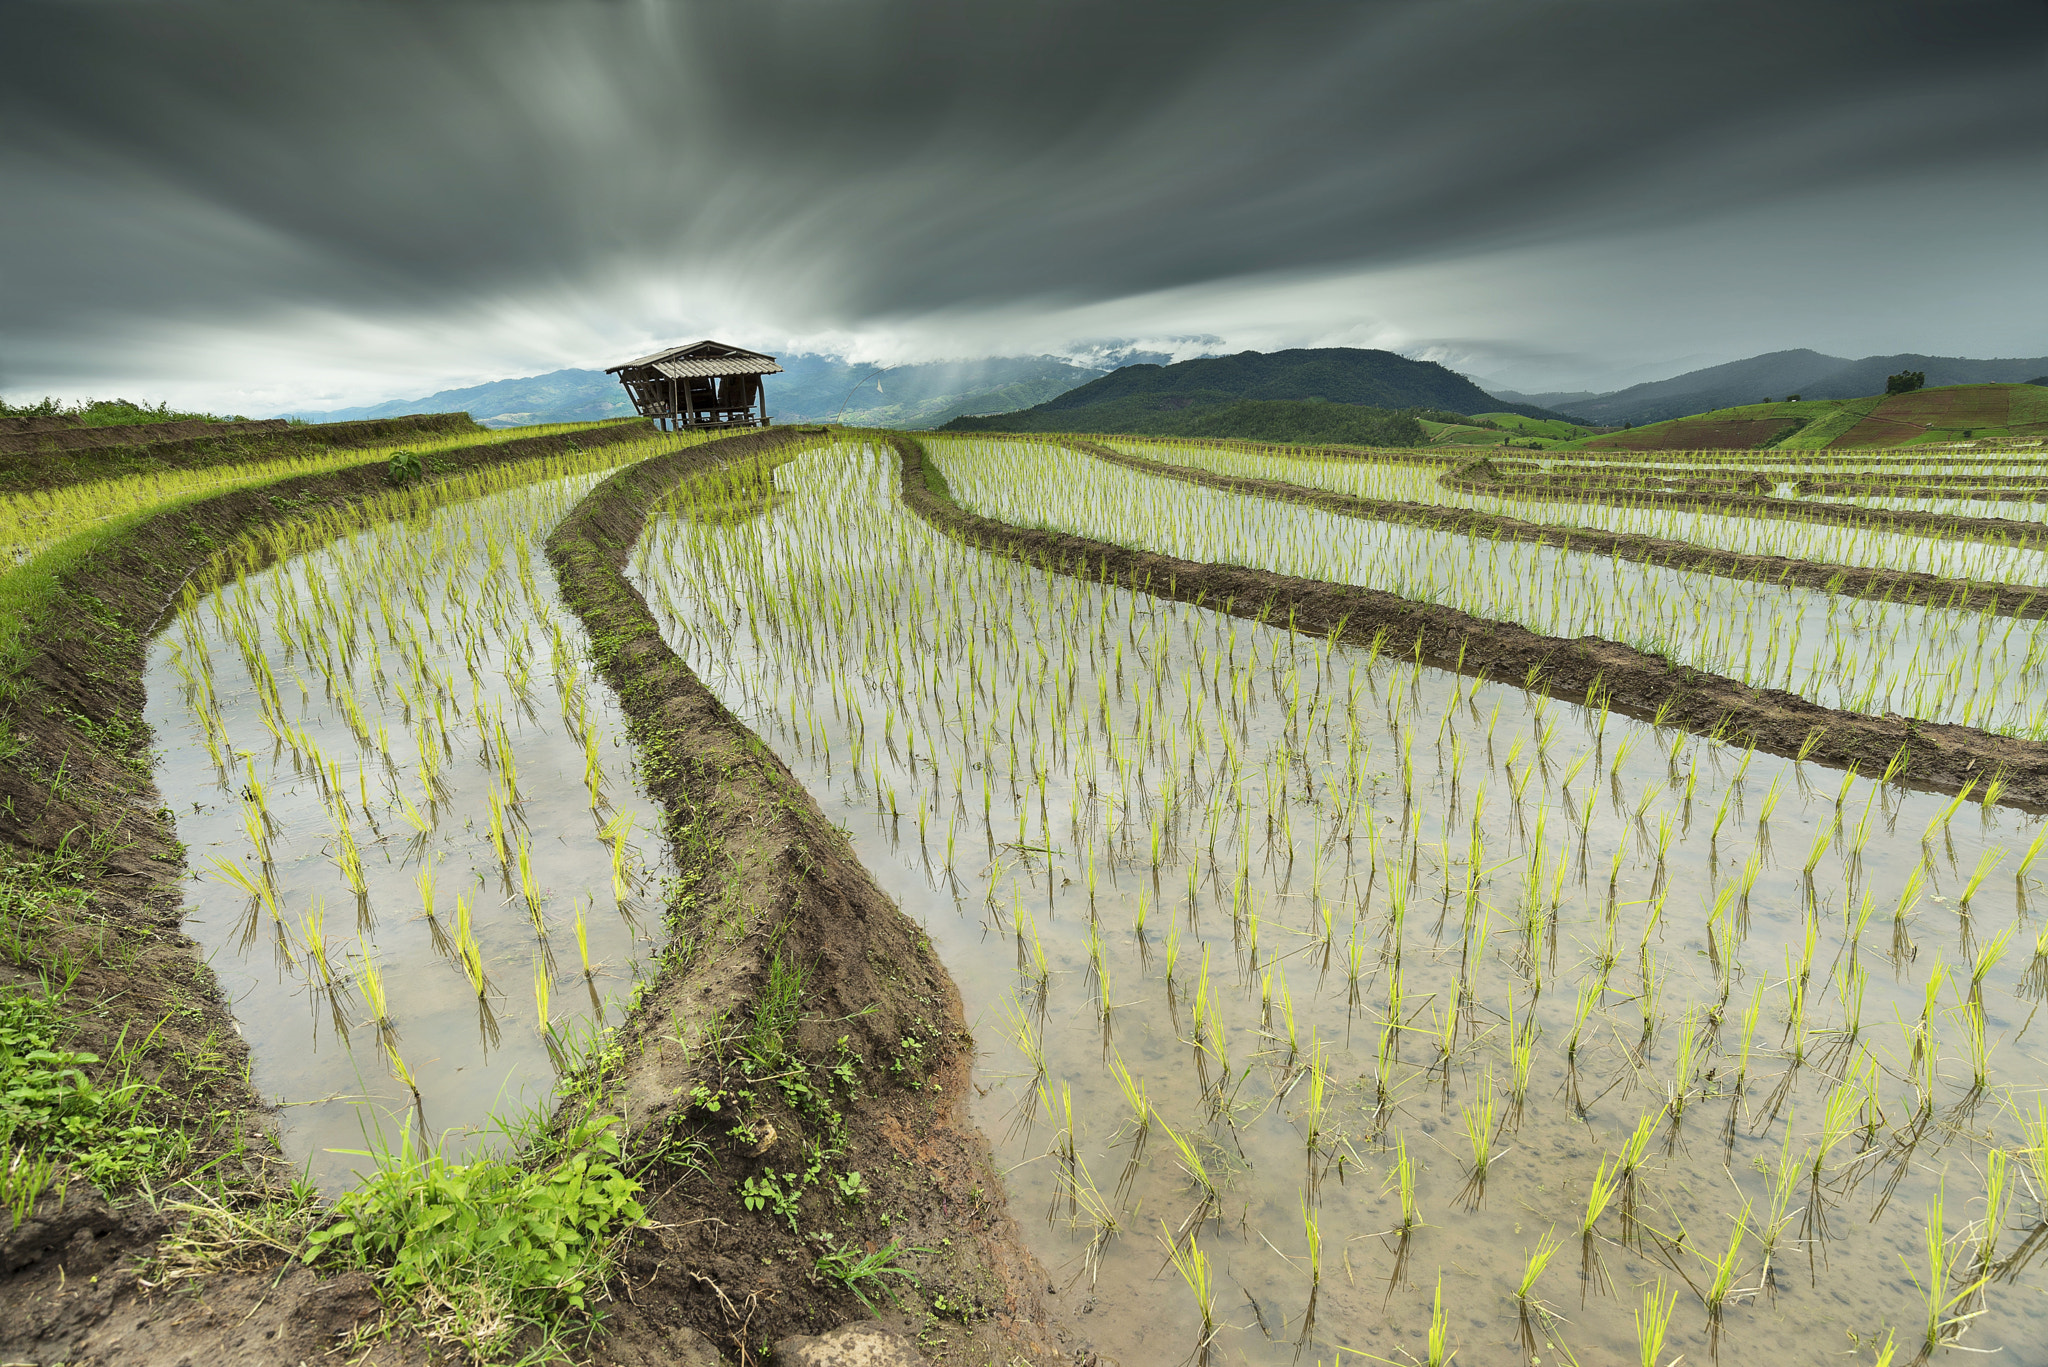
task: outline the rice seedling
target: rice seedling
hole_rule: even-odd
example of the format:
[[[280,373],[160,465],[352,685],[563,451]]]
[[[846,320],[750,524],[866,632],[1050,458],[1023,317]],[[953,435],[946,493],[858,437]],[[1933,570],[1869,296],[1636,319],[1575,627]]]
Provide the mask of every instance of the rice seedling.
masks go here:
[[[1658,1367],[1676,1302],[1676,1291],[1669,1291],[1661,1277],[1645,1292],[1641,1308],[1635,1312],[1640,1367]]]

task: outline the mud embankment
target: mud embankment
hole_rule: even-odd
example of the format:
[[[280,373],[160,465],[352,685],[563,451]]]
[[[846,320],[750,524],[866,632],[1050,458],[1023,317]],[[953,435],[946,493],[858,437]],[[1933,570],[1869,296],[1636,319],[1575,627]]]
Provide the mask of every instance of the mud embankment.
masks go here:
[[[666,833],[682,876],[670,899],[672,945],[621,1038],[612,1096],[629,1123],[632,1153],[650,1160],[648,1209],[653,1221],[627,1257],[618,1313],[691,1328],[742,1360],[759,1343],[867,1317],[853,1295],[815,1276],[819,1230],[831,1231],[841,1247],[879,1249],[896,1240],[916,1284],[901,1284],[907,1328],[926,1327],[944,1362],[1053,1362],[1063,1359],[1040,1295],[1047,1281],[1015,1230],[986,1142],[965,1114],[973,1052],[956,990],[924,933],[882,893],[797,780],[668,647],[646,603],[622,573],[655,503],[688,476],[747,459],[768,463],[815,438],[777,430],[734,437],[648,461],[612,475],[563,522],[547,545],[566,601],[584,623],[601,673],[619,695],[647,787],[666,811]],[[856,1082],[824,1104],[752,1082],[729,1037],[749,1029],[778,958],[802,973],[801,1009],[789,1070],[815,1080],[823,1064],[847,1061]],[[741,1183],[796,1174],[819,1144],[839,1150],[828,1162],[863,1175],[871,1193],[855,1207],[809,1190],[791,1221],[742,1206]]]
[[[1756,583],[1785,584],[1828,592],[1916,605],[1990,612],[1994,615],[2037,618],[2048,614],[2048,587],[2004,585],[1907,571],[1850,567],[1784,557],[1722,551],[1693,543],[1589,528],[1536,523],[1499,514],[1398,500],[1374,500],[1276,481],[1226,475],[1146,460],[1089,441],[1071,440],[1066,444],[1113,464],[1193,484],[1312,507],[1337,514],[1401,523],[1489,539],[1523,542],[1604,555],[1670,569]]]
[[[1612,504],[1632,509],[1656,508],[1712,515],[1757,517],[1835,525],[1870,531],[1982,541],[2033,549],[2048,546],[2048,525],[2005,519],[1817,503],[1757,494],[1666,491],[1593,487],[1564,476],[1540,479],[1505,479],[1476,461],[1445,472],[1437,482],[1446,490],[1497,498],[1571,503]]]
[[[488,434],[463,412],[292,427],[284,424],[151,424],[0,435],[0,493],[15,493],[146,473],[161,469],[194,469],[234,463],[311,456],[327,451],[402,441],[409,438],[474,433],[481,438]]]
[[[1999,803],[2036,811],[2048,809],[2048,747],[1964,727],[1890,716],[1874,717],[1830,709],[1778,690],[1761,690],[1601,638],[1552,639],[1519,627],[1369,589],[1305,580],[1237,566],[1198,563],[1062,533],[1020,528],[968,512],[926,483],[923,446],[912,436],[891,434],[902,470],[902,496],[910,509],[941,530],[991,552],[1024,560],[1049,571],[1116,581],[1142,591],[1273,625],[1365,644],[1383,632],[1389,654],[1528,687],[1574,703],[1605,697],[1624,714],[1773,753],[1878,776],[1896,761],[1893,778],[1926,789],[1950,792],[2002,778]]]

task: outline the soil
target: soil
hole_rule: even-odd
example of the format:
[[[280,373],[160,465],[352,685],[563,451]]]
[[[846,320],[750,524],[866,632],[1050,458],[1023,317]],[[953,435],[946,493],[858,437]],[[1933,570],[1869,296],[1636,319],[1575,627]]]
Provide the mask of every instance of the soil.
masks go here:
[[[868,1318],[851,1293],[814,1279],[819,1229],[831,1229],[839,1247],[874,1250],[900,1240],[916,1285],[902,1284],[898,1319],[938,1361],[964,1363],[1054,1362],[1066,1356],[1042,1297],[1048,1280],[1017,1234],[986,1142],[965,1115],[973,1053],[956,992],[925,934],[880,891],[798,782],[666,645],[646,604],[621,573],[654,502],[682,480],[720,464],[792,453],[801,435],[764,431],[657,458],[613,475],[566,518],[548,545],[565,597],[587,627],[601,671],[619,694],[648,787],[667,812],[667,834],[684,877],[671,896],[673,947],[621,1037],[623,1055],[609,1076],[613,1104],[627,1117],[634,1154],[657,1161],[648,1206],[655,1227],[639,1234],[626,1260],[622,1296],[637,1319],[698,1330],[739,1363],[760,1361],[773,1341]],[[810,1066],[851,1057],[858,1082],[833,1099],[843,1113],[845,1151],[837,1166],[862,1173],[871,1195],[851,1206],[815,1189],[803,1196],[800,1238],[790,1223],[742,1204],[741,1182],[803,1167],[805,1144],[830,1132],[818,1111],[752,1086],[717,1038],[746,1022],[779,954],[804,971],[796,1054]],[[730,1098],[716,1115],[690,1095],[695,1087]]]
[[[1061,533],[1020,528],[965,511],[925,482],[923,446],[913,437],[891,434],[901,461],[903,498],[910,509],[946,533],[1055,572],[1094,578],[1114,577],[1135,590],[1215,608],[1244,618],[1367,645],[1384,630],[1386,650],[1419,663],[1510,680],[1570,702],[1606,702],[1627,715],[1842,770],[1855,763],[1864,774],[1884,773],[1898,756],[1893,780],[1934,791],[1955,792],[1972,783],[1979,792],[1995,774],[2004,780],[1998,803],[2031,811],[2048,810],[2048,747],[1967,727],[1833,710],[1779,690],[1761,690],[1601,638],[1551,639],[1520,627],[1370,589],[1305,580],[1237,566],[1193,562]]]
[[[1955,476],[1948,482],[1935,483],[1925,482],[1910,483],[1871,479],[1803,479],[1796,486],[1800,494],[1833,497],[1865,497],[2027,502],[2048,501],[2048,484],[2028,485],[2019,481],[2001,486],[1986,486],[1964,482],[1984,476]]]
[[[289,431],[291,425],[283,419],[274,419],[228,424],[206,420],[190,420],[159,423],[94,426],[53,425],[11,430],[0,427],[0,453],[73,450],[119,445],[160,444],[205,437],[243,437]]]
[[[1751,449],[1768,447],[1801,428],[1803,420],[1778,417],[1685,421],[1657,428],[1629,429],[1585,441],[1583,449],[1660,450],[1676,447],[1706,449]]]
[[[1786,583],[1826,591],[1907,603],[1936,604],[2017,617],[2048,616],[2048,587],[2016,586],[1943,577],[1920,572],[1848,567],[1776,556],[1715,550],[1687,542],[1588,528],[1529,522],[1504,515],[1407,501],[1367,499],[1275,481],[1230,476],[1147,460],[1079,439],[1066,443],[1108,462],[1161,477],[1313,507],[1338,514],[1421,525],[1485,538],[1554,545],[1692,572],[1752,582]]]
[[[119,1042],[137,1043],[135,1076],[154,1085],[143,1120],[196,1137],[194,1168],[252,1198],[277,1190],[292,1174],[266,1135],[265,1108],[246,1083],[247,1052],[211,972],[181,929],[183,854],[151,776],[142,679],[148,643],[186,579],[241,534],[321,505],[351,503],[388,489],[382,462],[229,493],[147,521],[72,566],[26,657],[0,688],[0,731],[19,746],[0,765],[0,886],[15,944],[0,965],[0,984],[29,984],[72,974],[62,1046],[111,1058]],[[79,1181],[58,1196],[46,1196],[31,1221],[0,1236],[0,1361],[169,1362],[188,1356],[225,1363],[287,1361],[275,1338],[297,1345],[323,1320],[284,1292],[294,1286],[316,1295],[308,1272],[274,1286],[276,1266],[154,1284],[144,1271],[167,1224],[138,1199],[110,1208]],[[645,437],[648,426],[633,424],[436,452],[423,459],[425,477],[438,480],[489,465]],[[399,1361],[411,1347],[382,1345],[373,1361]]]
[[[464,412],[294,427],[267,423],[229,424],[188,423],[69,429],[59,432],[0,435],[0,494],[12,494],[171,469],[192,469],[242,462],[318,455],[323,451],[381,444],[406,438],[455,432],[484,433]],[[134,436],[110,441],[101,434],[126,432]],[[171,429],[198,429],[181,436]]]

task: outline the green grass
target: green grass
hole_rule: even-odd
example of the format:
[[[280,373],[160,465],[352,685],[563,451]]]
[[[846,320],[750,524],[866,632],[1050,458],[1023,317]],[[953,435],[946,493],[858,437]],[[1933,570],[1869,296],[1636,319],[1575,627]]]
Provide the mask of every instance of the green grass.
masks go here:
[[[107,1191],[165,1172],[190,1151],[190,1142],[177,1133],[141,1123],[141,1111],[150,1088],[125,1066],[112,1088],[96,1086],[84,1070],[103,1061],[96,1054],[59,1048],[62,994],[45,988],[0,988],[0,1199],[8,1208],[13,1225],[19,1225],[57,1176],[58,1163]]]
[[[209,413],[173,411],[165,402],[153,406],[124,399],[101,400],[87,399],[69,404],[47,397],[34,403],[11,405],[0,399],[0,417],[55,418],[66,420],[67,425],[81,427],[132,425],[182,421],[241,422],[249,420],[242,415],[218,415]]]
[[[333,1222],[306,1235],[305,1262],[370,1270],[386,1300],[432,1338],[465,1349],[479,1361],[499,1360],[517,1337],[536,1330],[543,1342],[527,1359],[579,1358],[563,1341],[609,1276],[621,1237],[647,1219],[638,1198],[643,1186],[621,1170],[622,1148],[616,1118],[592,1115],[554,1142],[541,1141],[526,1164],[490,1157],[463,1166],[415,1149],[409,1126],[397,1151],[378,1155],[375,1174],[335,1204]]]

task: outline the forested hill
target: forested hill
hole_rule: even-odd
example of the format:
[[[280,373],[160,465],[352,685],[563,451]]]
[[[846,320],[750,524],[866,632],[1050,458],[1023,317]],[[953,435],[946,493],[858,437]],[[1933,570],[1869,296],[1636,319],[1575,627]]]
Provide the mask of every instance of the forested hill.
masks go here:
[[[1163,365],[1129,365],[1031,408],[1014,412],[954,419],[946,430],[1061,431],[1122,431],[1181,430],[1195,414],[1245,401],[1318,402],[1382,410],[1434,410],[1463,414],[1506,410],[1539,417],[1561,416],[1533,406],[1505,403],[1439,363],[1413,360],[1381,349],[1325,348],[1239,354]]]

